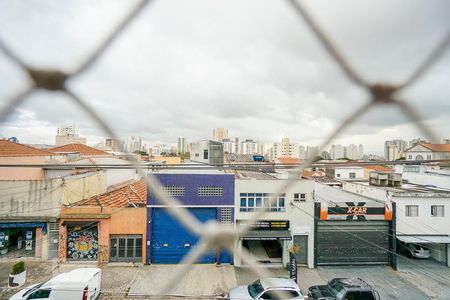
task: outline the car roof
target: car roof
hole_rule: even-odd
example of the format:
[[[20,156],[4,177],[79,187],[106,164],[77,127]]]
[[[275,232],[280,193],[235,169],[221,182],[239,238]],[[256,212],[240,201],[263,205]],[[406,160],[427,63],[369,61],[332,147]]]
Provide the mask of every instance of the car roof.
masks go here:
[[[59,274],[48,281],[42,286],[43,288],[56,286],[59,284],[57,283],[66,282],[86,282],[90,280],[94,275],[101,271],[101,269],[99,268],[79,268],[73,270],[69,272]]]
[[[343,286],[347,288],[366,288],[371,289],[371,286],[363,280],[360,278],[334,278],[333,280],[337,281],[338,282]]]
[[[291,279],[286,278],[282,277],[266,277],[268,278],[264,278],[260,279],[261,285],[262,285],[264,289],[273,288],[280,288],[282,287],[294,289],[299,289],[298,285]]]

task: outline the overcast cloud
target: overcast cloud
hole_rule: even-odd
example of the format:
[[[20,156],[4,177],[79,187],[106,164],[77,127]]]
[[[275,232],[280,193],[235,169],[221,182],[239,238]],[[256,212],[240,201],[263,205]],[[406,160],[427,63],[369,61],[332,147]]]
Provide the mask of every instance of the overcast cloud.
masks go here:
[[[131,134],[139,135],[151,145],[160,142],[174,144],[178,136],[184,136],[190,141],[211,137],[213,128],[226,127],[232,137],[251,138],[267,143],[277,141],[286,136],[303,145],[317,145],[348,115],[368,99],[365,92],[351,83],[331,59],[308,28],[286,1],[261,1],[158,0],[148,6],[86,74],[69,82],[70,88],[91,104],[112,126],[121,137]],[[307,7],[357,70],[368,80],[380,82],[399,82],[406,79],[450,29],[450,1],[436,1],[316,1],[305,1]],[[85,58],[128,10],[138,2],[132,1],[10,1],[0,2],[0,38],[29,64],[40,67],[72,70]],[[76,122],[90,145],[100,141],[106,136],[94,123],[62,94],[40,91],[34,95],[1,125],[0,132],[4,137],[16,136],[24,143],[53,143],[57,125]],[[413,104],[440,137],[450,137],[450,56],[448,51],[422,80],[401,94],[402,98]],[[380,106],[361,118],[341,135],[335,142],[364,144],[369,152],[381,152],[383,140],[396,138],[411,139],[423,135],[394,107]],[[27,76],[0,53],[0,98],[2,103],[29,83]]]

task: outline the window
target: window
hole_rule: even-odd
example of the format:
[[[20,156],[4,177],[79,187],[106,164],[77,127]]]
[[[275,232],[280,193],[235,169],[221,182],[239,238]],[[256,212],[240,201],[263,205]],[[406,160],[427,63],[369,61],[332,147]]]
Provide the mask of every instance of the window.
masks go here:
[[[431,155],[427,155],[427,160],[431,160],[432,158],[432,156]]]
[[[45,289],[41,290],[38,290],[30,295],[27,299],[48,299],[50,295],[51,291],[50,289]]]
[[[198,188],[198,196],[204,196],[202,197],[209,196],[223,196],[223,187],[221,186],[202,186]]]
[[[349,173],[349,178],[353,179],[356,178],[356,173],[352,172]]]
[[[220,223],[223,224],[232,224],[232,209],[229,207],[225,208],[221,208],[220,211]]]
[[[183,186],[164,186],[163,189],[164,192],[168,195],[173,197],[178,196],[184,196],[185,194],[185,187]]]
[[[341,175],[339,172],[337,175],[336,173],[336,177],[339,177],[337,178],[341,177]]]
[[[431,215],[434,217],[444,217],[444,206],[442,205],[432,205],[431,208]]]
[[[306,193],[294,193],[294,197],[293,201],[297,202],[300,201],[306,201]]]
[[[406,205],[405,216],[413,217],[417,217],[418,215],[418,205]]]
[[[203,159],[208,159],[208,150],[205,149],[203,155]]]
[[[412,155],[408,155],[408,159],[412,159]]]
[[[299,293],[293,290],[283,290],[279,289],[281,290],[271,290],[267,291],[263,294],[261,296],[259,299],[291,299],[295,298],[299,296]]]
[[[261,193],[240,193],[240,212],[249,212],[259,210],[266,206],[266,210],[274,212],[285,212],[285,194]]]

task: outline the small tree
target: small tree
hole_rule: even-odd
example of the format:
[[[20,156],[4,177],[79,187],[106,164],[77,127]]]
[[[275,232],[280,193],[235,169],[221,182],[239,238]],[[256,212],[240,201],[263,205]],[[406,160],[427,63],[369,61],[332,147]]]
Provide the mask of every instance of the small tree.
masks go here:
[[[25,271],[25,263],[23,261],[19,261],[21,262],[18,262],[13,265],[12,272],[13,275],[19,274]]]

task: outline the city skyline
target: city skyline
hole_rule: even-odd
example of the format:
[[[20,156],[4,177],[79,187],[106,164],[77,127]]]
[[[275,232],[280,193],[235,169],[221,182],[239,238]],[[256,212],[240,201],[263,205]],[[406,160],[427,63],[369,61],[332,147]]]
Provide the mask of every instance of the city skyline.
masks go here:
[[[271,143],[287,136],[303,145],[320,145],[343,120],[366,102],[368,96],[348,81],[330,57],[286,3],[266,1],[251,2],[226,1],[219,11],[213,3],[201,0],[189,2],[160,2],[142,12],[142,17],[131,24],[127,32],[116,41],[88,73],[67,83],[99,113],[120,137],[130,133],[139,136],[149,144],[174,142],[179,135],[191,140],[209,136],[212,128],[227,127],[230,135]],[[380,1],[331,3],[319,1],[306,1],[305,5],[339,47],[352,65],[371,82],[401,83],[419,65],[446,33],[450,10],[449,1],[417,2],[412,6],[407,0],[394,3]],[[33,5],[16,1],[2,3],[0,7],[0,35],[7,45],[30,65],[71,70],[90,52],[130,7],[131,3],[98,1],[88,6],[78,3],[48,5],[46,10],[35,10]],[[90,145],[102,141],[105,135],[95,123],[62,95],[39,91],[14,111],[2,125],[0,132],[6,136],[16,136],[29,143],[49,143],[54,137],[54,126],[75,120]],[[408,140],[422,135],[415,125],[393,106],[378,106],[355,122],[331,143],[340,144],[364,144],[367,151],[382,153],[384,141],[401,138]],[[424,122],[432,127],[440,137],[449,137],[450,107],[448,90],[450,55],[444,55],[417,84],[401,93],[401,97],[423,115]],[[26,76],[4,56],[0,56],[0,77],[4,87],[0,92],[0,99],[8,99],[28,83]],[[389,15],[381,26],[376,16]],[[14,11],[20,11],[23,18],[15,18]],[[350,6],[355,14],[347,15]],[[98,25],[99,16],[104,22]],[[250,14],[253,22],[247,22]]]

